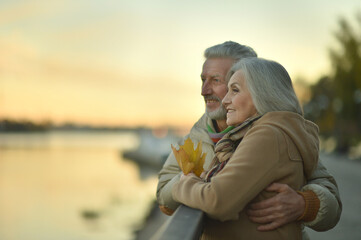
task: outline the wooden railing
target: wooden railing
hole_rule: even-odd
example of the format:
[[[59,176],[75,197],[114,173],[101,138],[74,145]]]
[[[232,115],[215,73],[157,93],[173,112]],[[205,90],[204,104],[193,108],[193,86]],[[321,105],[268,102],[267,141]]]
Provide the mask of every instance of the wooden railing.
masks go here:
[[[191,208],[184,205],[181,205],[167,222],[165,222],[159,230],[155,234],[151,239],[152,240],[198,240],[203,230],[204,214],[201,210]]]

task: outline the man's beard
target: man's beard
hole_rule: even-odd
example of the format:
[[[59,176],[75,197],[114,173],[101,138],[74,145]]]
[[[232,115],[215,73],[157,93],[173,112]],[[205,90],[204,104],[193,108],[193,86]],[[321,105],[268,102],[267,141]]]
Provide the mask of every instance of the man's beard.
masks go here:
[[[227,111],[223,105],[221,100],[218,97],[214,96],[208,96],[204,97],[205,101],[208,100],[217,100],[220,104],[220,106],[215,110],[211,111],[210,112],[206,106],[206,115],[210,118],[214,120],[225,120],[227,117]]]

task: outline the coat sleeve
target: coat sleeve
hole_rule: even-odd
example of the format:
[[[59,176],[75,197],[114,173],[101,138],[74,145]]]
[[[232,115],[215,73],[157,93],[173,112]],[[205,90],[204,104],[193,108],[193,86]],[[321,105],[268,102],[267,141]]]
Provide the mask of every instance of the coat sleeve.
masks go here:
[[[160,206],[165,207],[169,209],[174,211],[180,204],[172,198],[172,189],[174,184],[179,181],[182,172],[174,155],[173,152],[171,152],[158,175],[158,179],[157,192],[156,194],[158,203]],[[206,141],[204,143],[203,141],[202,152],[206,153],[206,157],[204,166],[206,170],[207,169],[214,156],[214,147],[212,141],[210,145],[210,143]],[[199,141],[199,137],[202,137],[202,135],[195,137],[193,133],[192,141],[196,146]],[[188,135],[183,138],[184,139],[178,143],[180,144],[184,144],[185,139],[190,138],[190,135]]]
[[[172,210],[175,210],[180,204],[173,199],[172,194],[172,190],[174,183],[178,182],[180,178],[180,176],[182,172],[179,166],[173,153],[174,152],[171,152],[168,157],[166,161],[158,175],[158,180],[157,191],[156,195],[158,204],[161,206],[163,206]]]
[[[230,220],[237,220],[239,215],[246,205],[271,183],[275,180],[274,170],[276,170],[279,164],[279,141],[281,141],[280,134],[276,134],[275,130],[269,126],[254,126],[247,134],[223,169],[217,175],[212,178],[211,182],[207,183],[196,177],[185,177],[174,185],[172,193],[175,200],[191,207],[200,209],[205,212],[212,218],[223,221]],[[262,151],[259,150],[262,146]]]
[[[304,225],[309,227],[316,231],[325,231],[330,229],[334,227],[339,221],[342,209],[342,205],[339,193],[337,184],[334,178],[327,170],[323,164],[319,161],[316,169],[308,180],[308,183],[301,189],[304,191],[311,190],[316,194],[320,201],[320,207],[316,217],[313,221],[309,222],[304,222]]]

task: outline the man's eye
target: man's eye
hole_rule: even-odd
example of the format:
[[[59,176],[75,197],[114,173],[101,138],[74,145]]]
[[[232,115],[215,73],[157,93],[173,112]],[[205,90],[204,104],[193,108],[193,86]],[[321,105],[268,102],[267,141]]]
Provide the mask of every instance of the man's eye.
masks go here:
[[[232,90],[231,88],[232,92],[238,92],[240,91],[236,88],[232,88]]]
[[[213,79],[214,82],[220,82],[220,80],[218,79]]]

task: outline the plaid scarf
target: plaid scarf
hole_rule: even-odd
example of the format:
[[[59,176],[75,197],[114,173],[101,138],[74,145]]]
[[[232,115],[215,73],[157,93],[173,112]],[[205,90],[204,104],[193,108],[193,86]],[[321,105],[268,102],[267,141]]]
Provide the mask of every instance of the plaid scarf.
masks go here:
[[[251,126],[253,122],[259,119],[262,115],[261,115],[248,119],[235,128],[229,131],[225,137],[218,141],[215,147],[215,156],[212,163],[213,167],[208,172],[205,178],[205,182],[210,182],[212,177],[222,170],[227,163],[231,157],[246,133]]]

